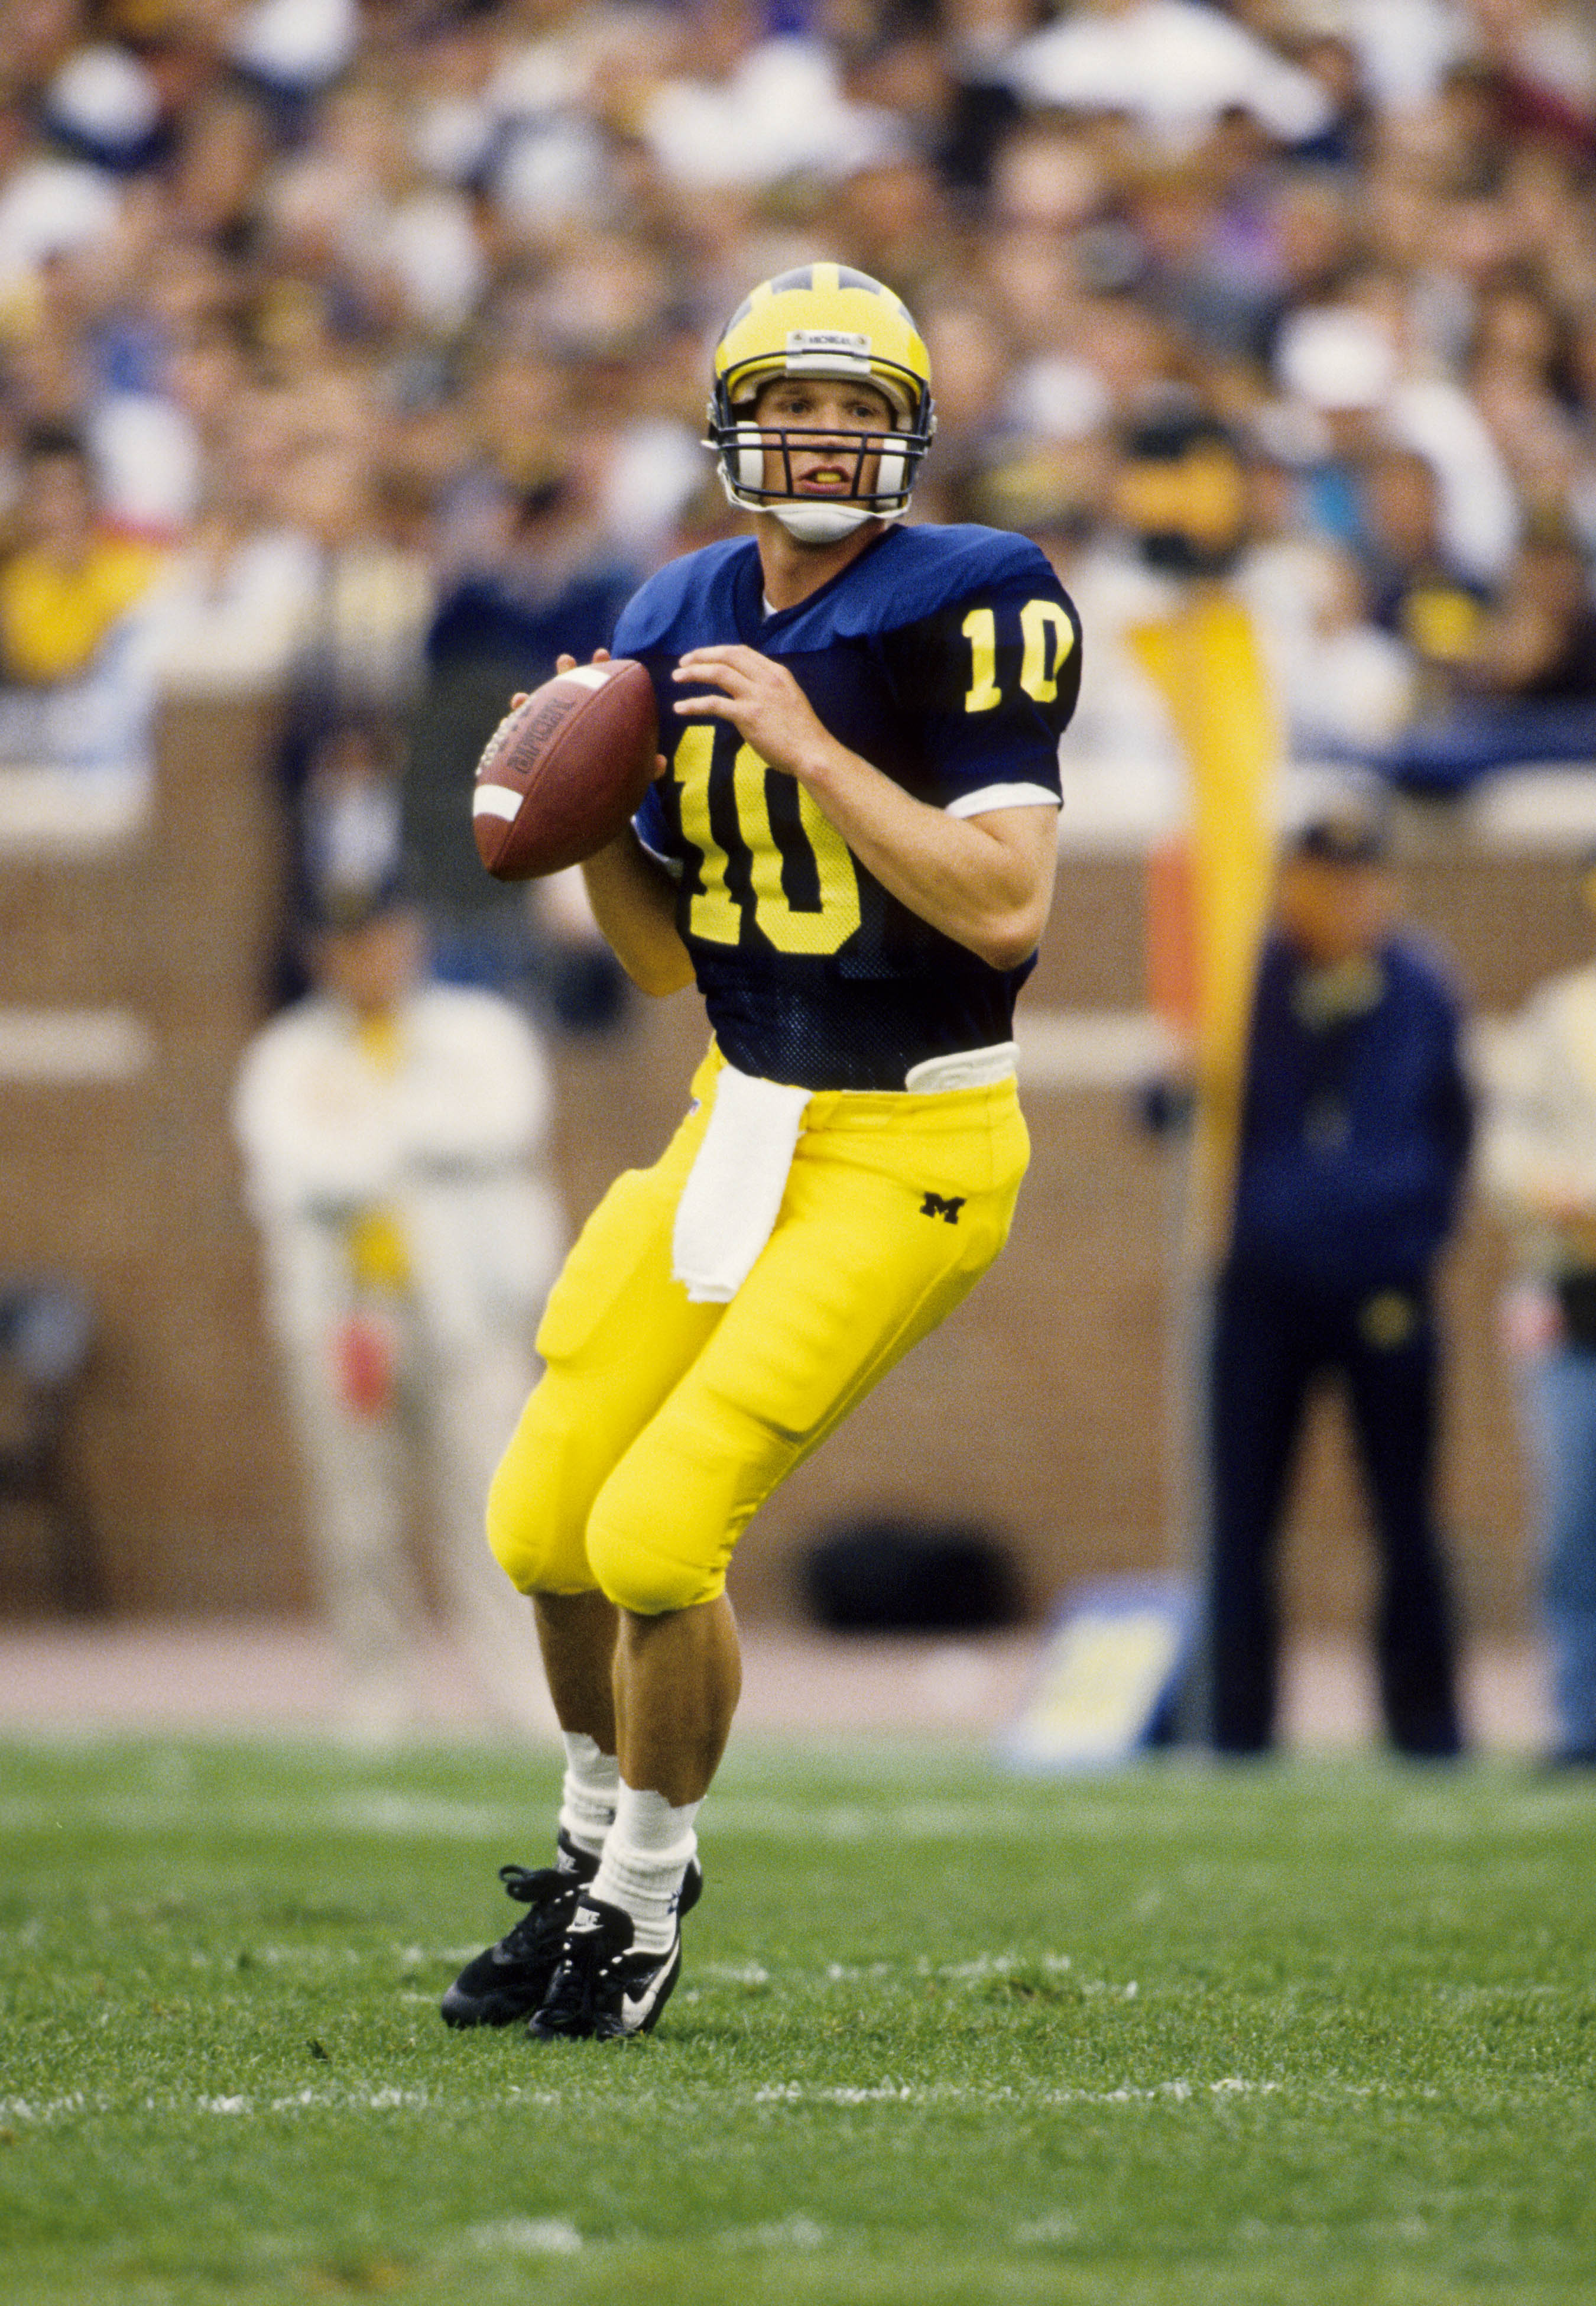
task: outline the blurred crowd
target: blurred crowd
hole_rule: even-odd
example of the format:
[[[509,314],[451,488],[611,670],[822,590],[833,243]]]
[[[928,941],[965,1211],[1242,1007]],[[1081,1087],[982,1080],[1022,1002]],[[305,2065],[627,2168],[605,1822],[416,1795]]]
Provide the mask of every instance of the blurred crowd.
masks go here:
[[[1596,753],[1596,8],[1570,0],[12,0],[0,13],[0,758],[126,765],[160,691],[288,687],[302,703],[285,773],[315,851],[388,841],[402,814],[433,870],[441,917],[468,969],[501,932],[437,806],[516,687],[600,643],[640,576],[730,521],[698,443],[713,337],[753,281],[824,254],[865,268],[905,295],[930,346],[941,428],[915,511],[1028,529],[1057,559],[1091,636],[1076,750],[1144,763],[1165,743],[1116,640],[1159,580],[1129,547],[1119,497],[1126,441],[1151,412],[1177,404],[1224,425],[1242,457],[1249,540],[1234,576],[1258,613],[1299,756],[1361,758],[1433,781],[1505,761]]]

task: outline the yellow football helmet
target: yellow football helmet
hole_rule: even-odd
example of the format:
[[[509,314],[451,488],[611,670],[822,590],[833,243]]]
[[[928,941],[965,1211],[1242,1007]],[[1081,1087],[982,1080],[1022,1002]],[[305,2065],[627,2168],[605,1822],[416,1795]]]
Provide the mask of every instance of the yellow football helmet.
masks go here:
[[[830,262],[819,262],[785,273],[755,287],[730,320],[716,346],[706,444],[717,452],[719,474],[730,501],[747,509],[771,508],[798,538],[829,542],[870,518],[894,519],[907,509],[918,466],[935,431],[928,354],[910,315],[895,294],[866,274]],[[886,396],[897,419],[894,431],[861,436],[855,480],[871,456],[880,458],[875,490],[857,489],[845,502],[798,499],[791,484],[790,444],[820,436],[809,429],[763,427],[751,422],[751,406],[763,385],[779,376],[868,380]],[[784,489],[765,486],[766,448],[779,449],[786,469]]]

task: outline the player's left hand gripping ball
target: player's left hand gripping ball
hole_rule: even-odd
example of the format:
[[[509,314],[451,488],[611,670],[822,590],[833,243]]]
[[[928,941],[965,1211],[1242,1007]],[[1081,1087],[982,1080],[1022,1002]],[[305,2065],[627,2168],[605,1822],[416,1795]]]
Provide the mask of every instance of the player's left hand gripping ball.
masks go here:
[[[620,833],[640,804],[655,773],[658,734],[653,688],[646,669],[636,660],[621,658],[562,670],[533,692],[499,723],[478,763],[474,798],[474,830],[479,854],[488,871],[501,881],[516,882],[550,875],[593,855]]]

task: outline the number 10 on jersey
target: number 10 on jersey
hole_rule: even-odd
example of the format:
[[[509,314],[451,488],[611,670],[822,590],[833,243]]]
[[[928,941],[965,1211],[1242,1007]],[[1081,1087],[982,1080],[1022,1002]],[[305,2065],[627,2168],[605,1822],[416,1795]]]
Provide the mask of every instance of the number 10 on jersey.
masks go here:
[[[729,785],[717,781],[714,807],[729,833],[728,806],[735,820],[735,837],[749,856],[747,894],[735,893],[728,880],[731,860],[712,822],[712,773],[717,729],[698,722],[685,729],[670,767],[679,790],[682,835],[700,852],[700,890],[689,900],[688,933],[711,943],[738,944],[746,911],[770,944],[781,952],[822,957],[835,952],[860,926],[860,893],[851,852],[805,788],[785,772],[774,772],[747,742],[737,752]],[[773,814],[772,783],[778,782],[779,802]]]
[[[1058,672],[1074,646],[1074,633],[1066,612],[1059,603],[1043,597],[1028,600],[1020,613],[1023,645],[1020,679],[1020,690],[1037,703],[1050,703],[1058,696]],[[971,650],[971,680],[964,700],[967,713],[990,711],[1001,704],[1003,693],[997,680],[997,622],[994,610],[977,606],[968,611],[960,629]]]

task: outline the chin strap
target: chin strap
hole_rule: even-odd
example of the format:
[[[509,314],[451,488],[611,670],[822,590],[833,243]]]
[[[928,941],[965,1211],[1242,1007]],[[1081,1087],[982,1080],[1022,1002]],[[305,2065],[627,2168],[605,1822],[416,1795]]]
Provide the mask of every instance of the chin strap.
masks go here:
[[[897,518],[898,515],[886,516],[876,514],[863,507],[842,503],[771,503],[764,508],[771,511],[795,541],[817,544],[839,542],[871,519]]]

